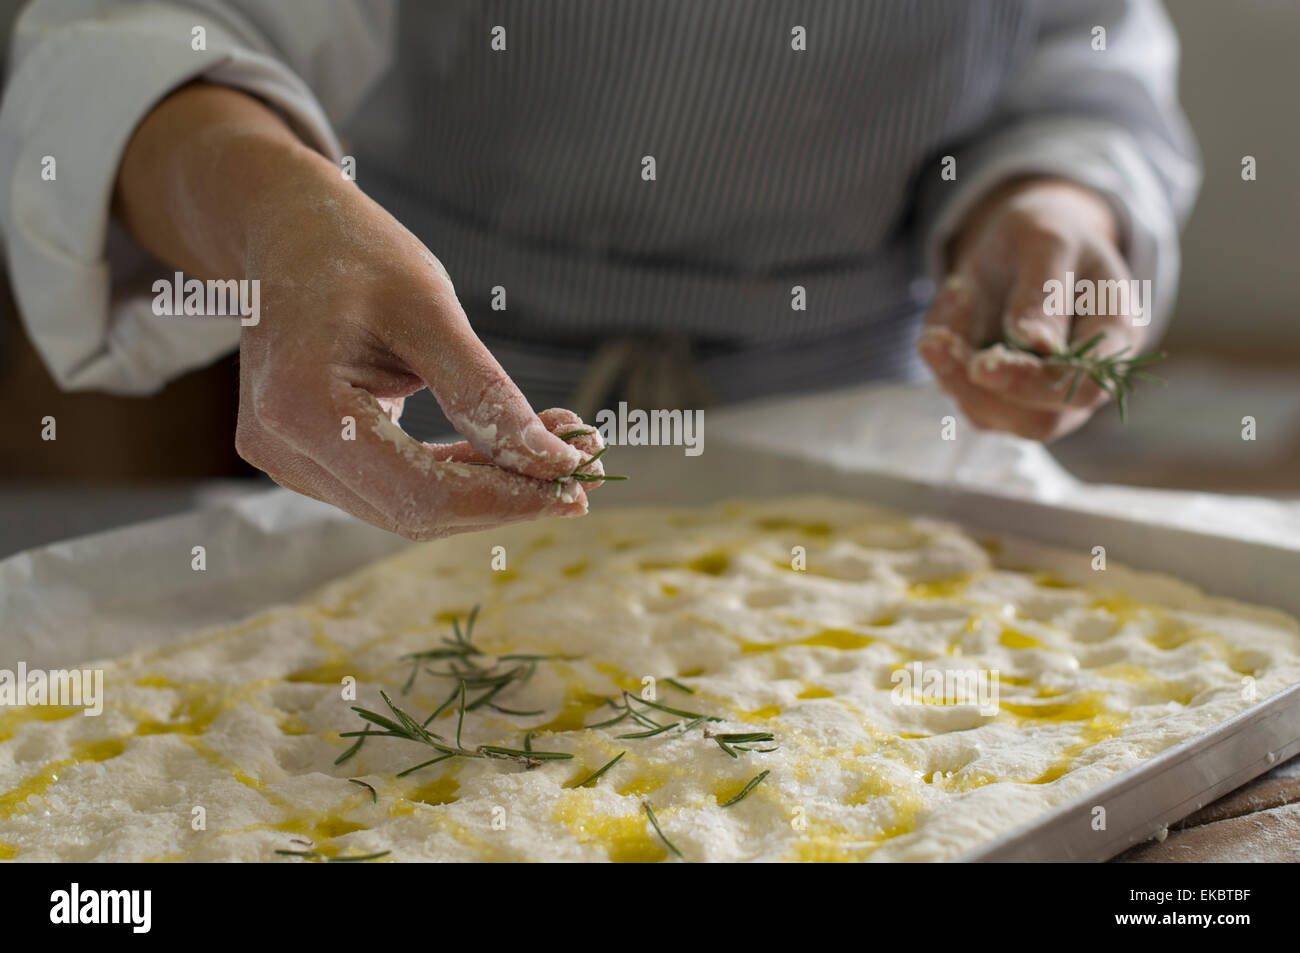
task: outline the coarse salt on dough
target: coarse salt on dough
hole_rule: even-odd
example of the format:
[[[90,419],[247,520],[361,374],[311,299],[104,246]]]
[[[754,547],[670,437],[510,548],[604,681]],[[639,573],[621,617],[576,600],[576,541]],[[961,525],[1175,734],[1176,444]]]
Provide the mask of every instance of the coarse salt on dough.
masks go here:
[[[696,508],[618,508],[577,520],[526,524],[419,545],[331,584],[300,604],[271,609],[241,623],[105,663],[106,710],[96,719],[70,711],[18,709],[0,714],[0,856],[26,860],[286,860],[277,849],[348,855],[387,851],[389,860],[672,860],[641,804],[651,802],[665,833],[689,860],[939,860],[955,858],[1246,708],[1243,680],[1252,677],[1259,700],[1300,679],[1300,638],[1295,621],[1280,613],[1209,597],[1168,578],[1110,566],[1099,589],[1086,556],[1006,541],[986,549],[956,527],[840,499],[803,497]],[[508,761],[456,759],[398,779],[396,773],[434,754],[411,741],[371,739],[343,766],[332,763],[352,742],[337,735],[362,725],[351,705],[382,711],[381,688],[421,719],[446,699],[449,683],[420,672],[407,695],[405,654],[437,646],[477,603],[476,645],[496,653],[553,654],[526,685],[496,698],[503,707],[543,715],[506,715],[484,707],[466,715],[464,743],[519,746],[530,728],[534,748],[574,754],[529,770]],[[618,739],[639,725],[569,731],[614,715],[602,698],[642,692],[651,677],[659,703],[725,718],[712,731],[771,731],[776,750],[727,756],[701,725],[645,739]],[[985,715],[969,705],[895,703],[893,675],[912,663],[999,672],[1000,709]],[[622,751],[624,758],[590,788],[572,786]],[[722,807],[763,769],[771,773],[736,805]],[[509,570],[488,569],[493,546],[505,546]],[[357,702],[342,697],[345,676],[357,679]],[[796,545],[806,550],[806,572],[791,568]],[[429,726],[453,738],[454,715]],[[194,807],[204,807],[207,829],[194,830]],[[1027,559],[1034,572],[998,567]]]

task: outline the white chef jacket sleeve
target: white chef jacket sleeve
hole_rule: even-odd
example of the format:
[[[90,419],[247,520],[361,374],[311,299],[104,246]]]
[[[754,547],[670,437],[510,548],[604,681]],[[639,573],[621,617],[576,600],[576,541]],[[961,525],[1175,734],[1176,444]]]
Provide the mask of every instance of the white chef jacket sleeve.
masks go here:
[[[1150,342],[1156,341],[1172,310],[1179,270],[1178,230],[1191,208],[1200,181],[1199,154],[1176,99],[1178,39],[1158,0],[1053,0],[1043,5],[1044,18],[1035,49],[1025,69],[1014,76],[993,123],[946,152],[956,158],[956,180],[943,182],[928,181],[921,194],[921,216],[927,271],[935,282],[944,276],[946,248],[969,211],[987,192],[1010,179],[1035,173],[1060,176],[1092,188],[1109,200],[1121,224],[1124,252],[1135,278],[1151,280]],[[1104,31],[1105,49],[1093,48],[1098,28]]]
[[[10,76],[0,114],[0,222],[14,295],[31,340],[62,388],[132,394],[153,393],[175,376],[210,362],[238,346],[238,318],[155,316],[152,283],[173,273],[141,249],[111,217],[110,206],[120,160],[135,127],[160,100],[183,83],[201,79],[247,91],[275,109],[305,142],[336,160],[342,151],[331,126],[345,118],[390,63],[393,19],[392,0],[194,0],[170,2],[127,0],[33,0],[16,23],[10,57]]]

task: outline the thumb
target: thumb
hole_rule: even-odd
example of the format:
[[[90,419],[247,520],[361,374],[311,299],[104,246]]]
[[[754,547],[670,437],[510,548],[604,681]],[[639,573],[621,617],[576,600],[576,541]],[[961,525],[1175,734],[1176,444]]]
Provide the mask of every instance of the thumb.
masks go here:
[[[447,417],[474,449],[502,468],[539,480],[550,480],[570,474],[583,462],[583,454],[550,432],[508,375],[471,329],[464,318],[446,328],[431,351],[408,361],[428,386]]]

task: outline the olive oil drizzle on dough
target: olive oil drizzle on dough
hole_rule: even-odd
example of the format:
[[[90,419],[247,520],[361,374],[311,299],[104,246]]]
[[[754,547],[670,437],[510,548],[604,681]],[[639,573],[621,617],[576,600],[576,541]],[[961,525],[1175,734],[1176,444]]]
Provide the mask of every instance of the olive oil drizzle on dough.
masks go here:
[[[204,737],[217,716],[239,705],[259,706],[254,693],[268,686],[262,683],[237,689],[144,676],[157,688],[181,695],[169,718],[141,715],[130,735],[73,744],[69,755],[49,762],[0,797],[0,821],[26,814],[53,785],[80,765],[110,760],[128,751],[133,737],[170,734],[282,811],[283,819],[243,830],[274,830],[313,842],[305,850],[326,857],[342,853],[331,841],[367,829],[346,817],[358,806],[371,803],[369,793],[354,792],[329,811],[304,811],[261,780],[244,773],[208,746]],[[1106,701],[1075,693],[1052,698],[1041,705],[1031,700],[1004,702],[1001,718],[1026,726],[1059,724],[1074,733],[1074,740],[1060,748],[1046,770],[1032,778],[927,777],[925,781],[961,790],[998,781],[1047,785],[1067,775],[1090,749],[1123,731],[1125,715],[1107,707]],[[1099,593],[1091,607],[1114,619],[1117,630],[1136,621],[1148,624],[1147,641],[1159,651],[1178,651],[1193,643],[1244,675],[1255,673],[1250,657],[1218,634],[1180,621],[1170,611],[1120,596]],[[592,812],[593,787],[567,791],[556,807],[556,819],[582,831],[579,841],[605,844],[612,859],[637,860],[665,859],[668,852],[649,835],[644,812],[621,817]],[[795,849],[796,859],[861,859],[886,840],[910,832],[924,804],[903,788],[874,788],[872,781],[851,795],[866,804],[884,795],[894,801],[894,822],[883,824],[875,838],[857,841],[850,832],[814,821]],[[873,647],[903,651],[898,645],[845,628],[849,636],[815,633],[796,639],[741,648],[741,655],[784,654],[787,650],[852,652]],[[448,775],[393,796],[392,790],[383,790],[391,815],[450,803],[457,798],[458,782]],[[362,677],[340,646],[327,644],[316,621],[317,647],[326,652],[323,661],[282,680],[333,685],[343,673]],[[1183,706],[1191,700],[1187,691],[1159,679],[1137,664],[1117,663],[1096,670],[1104,677],[1124,681]],[[714,548],[688,559],[642,566],[642,570],[687,569],[704,576],[728,575],[735,563],[728,551]],[[13,737],[29,723],[69,718],[79,710],[40,707],[0,711],[0,743]],[[971,576],[915,582],[906,594],[912,599],[968,602]],[[585,718],[602,705],[589,696],[570,708],[568,699],[556,718],[535,731],[564,731],[585,728]],[[767,532],[797,532],[813,538],[837,534],[840,528],[775,517],[759,527]],[[349,618],[363,590],[355,590],[328,607],[290,611],[313,620]],[[1042,639],[1032,630],[1007,626],[997,638],[1011,653],[1042,650]],[[623,778],[619,786],[630,797],[641,797],[664,786],[660,768]],[[909,746],[928,737],[925,732],[899,734],[881,750],[900,759]],[[201,637],[200,642],[254,631],[268,622],[265,614],[225,632]],[[797,696],[812,701],[841,700],[830,687],[808,684]],[[1035,580],[1047,589],[1082,588],[1045,573]],[[285,734],[303,731],[301,723],[276,713]],[[591,563],[567,563],[570,577],[587,576]],[[18,855],[18,849],[0,842],[0,860]],[[161,660],[181,649],[171,645],[154,653]],[[779,797],[769,782],[758,793],[766,798]],[[664,582],[664,595],[678,596],[682,589]],[[209,834],[210,839],[237,831]]]

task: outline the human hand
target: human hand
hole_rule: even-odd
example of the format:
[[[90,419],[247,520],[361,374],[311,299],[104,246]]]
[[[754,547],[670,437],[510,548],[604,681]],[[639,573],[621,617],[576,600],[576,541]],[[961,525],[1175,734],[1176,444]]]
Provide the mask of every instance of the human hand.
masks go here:
[[[543,516],[579,516],[587,511],[587,491],[599,484],[574,481],[556,484],[602,447],[597,433],[563,441],[556,435],[587,428],[574,413],[555,409],[538,416],[473,332],[443,266],[417,239],[352,185],[308,180],[267,195],[259,227],[248,247],[247,276],[262,281],[262,318],[241,331],[238,452],[288,488],[336,505],[373,524],[414,539],[427,539]],[[418,443],[395,425],[405,397],[427,385],[465,441],[443,446]]]
[[[252,97],[222,86],[195,82],[170,94],[136,128],[121,163],[114,202],[115,215],[144,248],[188,275],[221,280],[252,279],[260,293],[259,318],[241,327],[239,411],[235,446],[242,457],[286,487],[338,506],[368,522],[414,539],[426,539],[544,516],[581,516],[598,481],[560,480],[582,466],[585,473],[604,474],[599,461],[583,466],[602,446],[596,433],[561,440],[558,435],[588,429],[569,411],[553,410],[538,416],[471,329],[446,271],[429,250],[321,155],[304,145],[277,114]],[[427,385],[465,441],[447,446],[421,445],[395,425],[404,398]]]
[[[1039,178],[1015,181],[991,194],[971,215],[951,248],[951,272],[927,314],[919,351],[942,385],[976,426],[1047,442],[1077,429],[1112,395],[1085,375],[1067,401],[1069,373],[1058,363],[1042,359],[1101,336],[1095,355],[1138,354],[1146,331],[1128,313],[1073,317],[1048,313],[1044,284],[1051,279],[1064,283],[1068,271],[1078,280],[1128,282],[1131,275],[1119,247],[1118,225],[1108,203],[1097,193],[1068,181]],[[1073,287],[1064,290],[1073,299]]]

